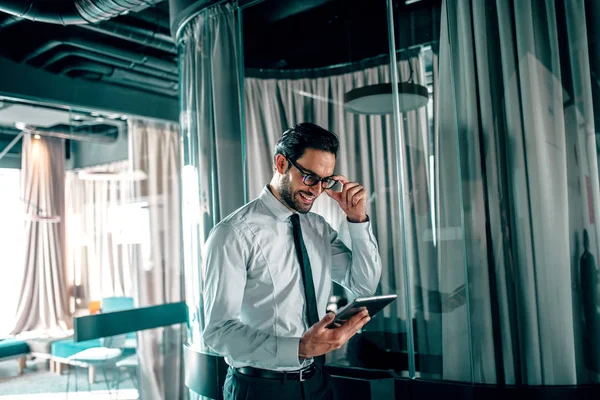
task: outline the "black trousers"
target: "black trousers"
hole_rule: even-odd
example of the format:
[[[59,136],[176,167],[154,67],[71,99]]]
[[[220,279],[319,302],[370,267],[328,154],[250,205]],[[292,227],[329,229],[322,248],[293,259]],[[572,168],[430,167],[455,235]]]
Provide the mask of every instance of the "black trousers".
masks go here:
[[[310,379],[301,382],[297,380],[282,380],[254,377],[241,374],[230,367],[223,388],[224,400],[268,400],[272,399],[297,400],[334,400],[333,392],[330,375],[319,367],[317,369]]]

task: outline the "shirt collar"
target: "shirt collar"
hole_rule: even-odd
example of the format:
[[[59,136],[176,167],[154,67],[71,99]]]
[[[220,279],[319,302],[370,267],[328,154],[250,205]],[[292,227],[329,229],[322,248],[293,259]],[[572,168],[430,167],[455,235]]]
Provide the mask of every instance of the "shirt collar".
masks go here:
[[[283,221],[289,218],[292,214],[294,213],[290,210],[276,198],[267,185],[266,185],[260,195],[259,198],[266,206],[275,216],[279,220]]]

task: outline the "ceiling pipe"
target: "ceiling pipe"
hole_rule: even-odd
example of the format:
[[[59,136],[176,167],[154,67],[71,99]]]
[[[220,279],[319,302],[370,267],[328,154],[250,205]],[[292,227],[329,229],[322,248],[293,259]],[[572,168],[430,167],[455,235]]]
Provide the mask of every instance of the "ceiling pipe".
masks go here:
[[[113,18],[129,11],[157,4],[162,0],[58,0],[51,1],[44,0],[0,0],[0,11],[30,20],[49,23],[66,25],[95,23]]]
[[[80,60],[67,66],[60,72],[63,74],[67,74],[72,71],[77,70],[86,70],[100,73],[106,76],[117,80],[137,82],[144,85],[148,85],[164,89],[174,90],[177,91],[179,85],[175,82],[170,82],[154,77],[141,75],[130,71]]]
[[[142,28],[126,25],[111,20],[96,24],[79,25],[81,28],[105,34],[142,45],[163,51],[175,55],[177,54],[177,50],[171,37],[162,33],[150,31]]]
[[[116,79],[110,76],[102,78],[102,80],[109,83],[125,87],[137,89],[161,95],[166,97],[173,98],[178,98],[178,91],[167,89],[163,89],[149,86],[145,84],[132,81],[125,81]]]
[[[66,48],[62,49],[44,63],[41,67],[45,69],[51,66],[64,58],[74,56],[97,62],[104,64],[138,72],[144,74],[153,76],[167,80],[177,82],[179,76],[169,73],[148,67],[130,63],[121,59],[119,59],[81,49]]]
[[[111,78],[125,81],[136,82],[142,85],[149,85],[163,89],[172,90],[177,92],[178,88],[178,82],[173,82],[167,81],[154,77],[141,75],[130,71],[116,68],[115,67],[112,75],[111,73]]]
[[[147,66],[153,68],[173,74],[178,74],[178,69],[175,62],[166,61],[155,57],[148,56],[101,43],[97,43],[80,38],[72,37],[61,40],[51,40],[30,53],[23,58],[20,62],[25,63],[61,45],[67,45],[93,52],[98,53],[117,58],[127,61],[135,65]]]
[[[101,79],[106,82],[124,87],[132,88],[154,93],[167,97],[172,98],[178,98],[178,91],[168,89],[164,89],[153,87],[148,86],[147,84],[139,83],[132,81],[124,81],[115,79],[109,76]]]
[[[118,23],[112,20],[108,20],[97,24],[84,24],[78,26],[81,28],[108,35],[144,46],[149,47],[175,55],[177,52],[171,36],[158,32],[151,31],[143,28]],[[15,16],[7,15],[5,19],[0,22],[0,30],[23,21],[23,19]]]

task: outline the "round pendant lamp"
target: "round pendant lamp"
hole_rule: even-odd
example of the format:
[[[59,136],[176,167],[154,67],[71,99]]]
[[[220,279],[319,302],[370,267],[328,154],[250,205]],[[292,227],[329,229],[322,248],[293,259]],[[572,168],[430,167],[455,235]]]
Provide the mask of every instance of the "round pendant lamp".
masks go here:
[[[346,111],[361,114],[374,115],[393,114],[393,88],[391,83],[382,83],[356,88],[351,90],[344,95],[344,107]],[[428,90],[425,86],[409,82],[398,83],[399,101],[400,112],[403,113],[414,110],[425,106],[429,100]]]

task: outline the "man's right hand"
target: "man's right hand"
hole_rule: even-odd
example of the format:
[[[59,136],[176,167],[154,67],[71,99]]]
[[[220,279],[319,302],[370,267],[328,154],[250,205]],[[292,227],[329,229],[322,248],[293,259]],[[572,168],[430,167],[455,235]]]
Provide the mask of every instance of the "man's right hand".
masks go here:
[[[304,359],[319,356],[340,348],[343,345],[363,327],[370,319],[368,311],[365,309],[352,317],[341,326],[333,329],[327,328],[335,318],[335,313],[330,312],[308,330],[300,340],[299,351],[299,358]]]

